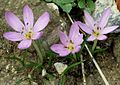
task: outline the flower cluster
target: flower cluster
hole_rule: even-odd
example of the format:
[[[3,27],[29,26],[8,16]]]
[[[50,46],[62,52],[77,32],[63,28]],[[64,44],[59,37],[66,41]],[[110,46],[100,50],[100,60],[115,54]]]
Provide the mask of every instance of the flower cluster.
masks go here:
[[[79,30],[80,28],[88,34],[90,35],[87,40],[89,41],[100,40],[104,40],[108,37],[104,34],[107,34],[111,32],[117,28],[119,27],[117,26],[106,27],[108,20],[110,16],[111,10],[110,8],[107,8],[103,13],[99,20],[100,21],[94,21],[94,20],[87,11],[84,11],[85,19],[85,24],[79,21],[74,22],[71,27],[69,33],[68,37],[67,34],[61,31],[59,31],[59,35],[60,39],[61,42],[59,44],[55,44],[50,47],[52,51],[53,51],[61,56],[66,56],[71,53],[74,54],[80,51],[81,45],[83,41],[83,34],[80,34]],[[9,40],[14,41],[22,41],[18,44],[18,48],[21,49],[25,49],[31,46],[32,40],[34,40],[38,39],[42,36],[43,32],[40,30],[43,30],[47,25],[50,20],[49,14],[48,12],[44,12],[38,19],[34,25],[34,18],[32,10],[30,9],[28,5],[25,5],[23,9],[23,17],[24,23],[21,22],[18,17],[11,12],[9,12],[9,11],[5,13],[5,18],[7,22],[15,31],[16,32],[7,32],[3,34],[4,37]]]

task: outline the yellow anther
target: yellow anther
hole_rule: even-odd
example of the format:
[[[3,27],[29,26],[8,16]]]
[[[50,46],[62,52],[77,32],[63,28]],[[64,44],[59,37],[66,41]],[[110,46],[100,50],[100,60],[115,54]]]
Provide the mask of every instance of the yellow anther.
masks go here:
[[[97,37],[101,34],[97,31],[94,31],[93,34],[93,35]]]
[[[74,49],[74,44],[72,43],[70,43],[67,48],[68,48],[69,51],[73,51]]]
[[[27,39],[31,39],[33,35],[33,32],[30,31],[25,33],[25,38]]]

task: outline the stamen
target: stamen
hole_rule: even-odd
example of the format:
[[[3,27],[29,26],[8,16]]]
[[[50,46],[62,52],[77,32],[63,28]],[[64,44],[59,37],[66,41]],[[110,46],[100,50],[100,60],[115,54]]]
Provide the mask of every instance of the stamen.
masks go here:
[[[21,29],[24,30],[24,28]]]
[[[74,44],[72,40],[69,41],[71,42],[69,43]]]
[[[73,51],[74,49],[74,43],[72,42],[71,44],[70,42],[67,48],[69,51]]]
[[[28,25],[30,23],[27,22],[26,24]]]
[[[30,31],[26,33],[25,34],[25,38],[27,39],[31,39],[33,35],[33,33],[34,32]]]
[[[95,26],[93,31],[93,35],[97,37],[100,35],[101,28],[96,25]]]
[[[93,31],[93,35],[97,37],[100,35],[99,31]]]

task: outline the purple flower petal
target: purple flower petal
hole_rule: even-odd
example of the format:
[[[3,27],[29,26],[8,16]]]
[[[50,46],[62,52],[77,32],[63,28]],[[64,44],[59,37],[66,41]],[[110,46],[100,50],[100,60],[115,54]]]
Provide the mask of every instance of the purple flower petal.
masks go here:
[[[25,5],[23,9],[23,17],[25,25],[27,28],[28,29],[33,28],[34,18],[33,13],[31,9],[28,5]]]
[[[53,52],[54,50],[54,52],[59,54],[61,56],[67,56],[70,52],[63,46],[65,45],[59,44],[55,44],[50,47]]]
[[[80,45],[83,41],[83,34],[80,34],[75,36],[73,41],[75,45],[75,46]]]
[[[5,18],[8,24],[16,31],[21,32],[23,30],[21,29],[25,27],[24,26],[22,22],[20,21],[18,17],[11,12],[5,12]]]
[[[42,30],[41,32],[37,32],[33,34],[32,39],[35,40],[40,38],[43,34]]]
[[[106,25],[110,16],[111,10],[110,8],[107,8],[103,13],[101,17],[98,25],[100,26],[98,27],[104,28]]]
[[[101,36],[97,37],[98,40],[103,40],[107,39],[107,36],[103,35],[99,35]]]
[[[89,41],[93,41],[97,38],[93,35],[92,35],[86,40]]]
[[[82,30],[86,32],[88,34],[92,34],[92,29],[85,24],[79,21],[78,24]]]
[[[72,52],[73,54],[79,52],[81,47],[82,46],[76,46],[74,50]]]
[[[79,34],[79,27],[77,22],[74,22],[71,27],[70,30],[69,34],[69,38],[73,41],[75,36]]]
[[[26,49],[30,47],[32,43],[32,40],[23,40],[18,44],[18,48],[21,49]]]
[[[63,45],[67,46],[67,45],[69,42],[68,36],[63,32],[61,31],[59,32],[60,40],[61,41]]]
[[[110,26],[112,27],[107,27],[102,30],[101,34],[106,34],[111,32],[119,27],[120,26]]]
[[[94,21],[94,20],[91,16],[87,11],[84,11],[85,19],[86,24],[88,24],[88,26],[94,27],[95,22]]]
[[[23,36],[22,37],[21,33],[13,32],[7,32],[3,34],[4,37],[9,40],[14,41],[21,41]]]
[[[45,13],[41,15],[37,21],[34,26],[34,31],[38,32],[39,31],[43,30],[47,25],[50,20],[49,13],[47,12],[43,12]]]

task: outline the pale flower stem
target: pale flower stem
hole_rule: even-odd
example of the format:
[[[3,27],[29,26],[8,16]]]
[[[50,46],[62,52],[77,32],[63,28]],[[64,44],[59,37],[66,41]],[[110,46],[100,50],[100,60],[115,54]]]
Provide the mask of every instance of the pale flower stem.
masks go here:
[[[73,54],[74,59],[77,60],[76,56],[77,55]]]
[[[36,43],[34,42],[36,41],[33,41],[33,45],[36,50],[39,57],[39,62],[42,66],[43,62],[43,58],[41,53]]]
[[[61,85],[65,85],[65,75],[64,74],[60,76],[61,78]]]
[[[83,56],[82,55],[80,56],[81,60],[81,65],[82,69],[83,81],[83,85],[86,85],[86,81],[85,74],[84,65],[83,60]]]
[[[92,60],[96,67],[99,73],[104,81],[105,85],[109,85],[109,84],[103,73],[100,68],[93,56],[89,49],[87,45],[85,43],[85,46],[89,54],[92,59]],[[69,14],[67,14],[67,15],[70,20],[72,24],[73,22],[73,21]]]
[[[98,39],[94,40],[94,43],[92,47],[92,52],[95,50],[97,43],[98,40],[96,40]]]
[[[70,15],[67,13],[68,18],[70,19],[71,23],[74,23]]]
[[[68,18],[70,19],[71,23],[73,23],[73,21],[70,15],[67,13]],[[82,30],[80,28],[80,30],[86,37],[86,33]]]

